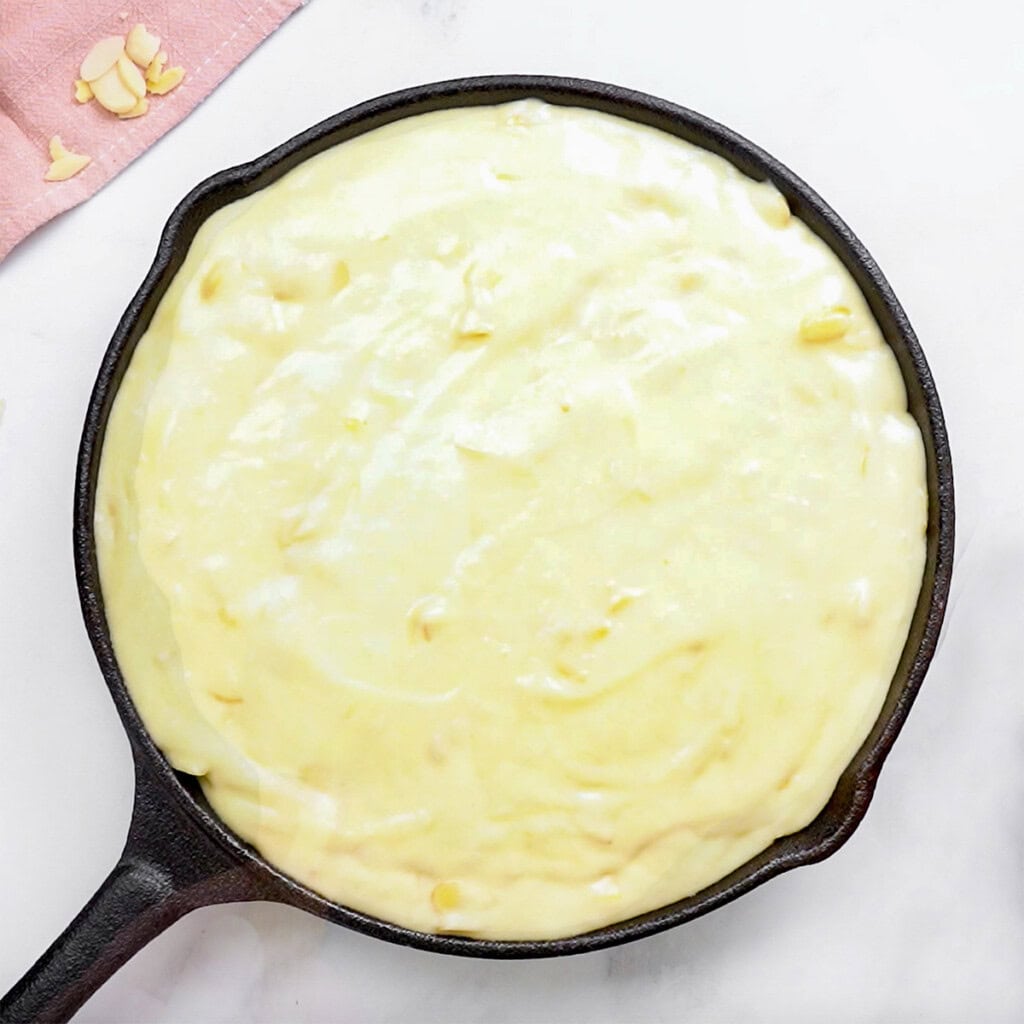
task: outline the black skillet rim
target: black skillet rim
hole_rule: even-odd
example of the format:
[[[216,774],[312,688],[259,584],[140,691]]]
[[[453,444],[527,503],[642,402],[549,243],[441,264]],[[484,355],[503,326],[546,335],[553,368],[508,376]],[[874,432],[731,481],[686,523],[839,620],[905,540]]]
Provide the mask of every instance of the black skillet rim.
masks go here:
[[[830,856],[848,839],[865,814],[882,764],[902,727],[936,648],[949,592],[953,556],[954,510],[951,456],[941,408],[930,370],[909,321],[876,263],[853,233],[817,193],[776,159],[731,130],[702,115],[659,98],[619,86],[573,78],[503,74],[430,83],[381,96],[334,115],[252,161],[216,173],[197,186],[176,206],[163,231],[153,264],[122,317],[104,356],[87,410],[77,465],[73,539],[77,581],[86,628],[103,674],[132,745],[137,765],[177,809],[179,823],[190,822],[254,876],[259,897],[288,903],[355,930],[402,945],[457,955],[508,959],[559,956],[595,950],[660,932],[713,910],[783,872]],[[721,155],[753,178],[772,181],[785,196],[794,212],[834,250],[856,279],[898,360],[907,387],[909,403],[925,440],[929,495],[928,552],[925,577],[907,644],[876,725],[842,776],[828,805],[809,826],[780,840],[716,884],[671,905],[592,932],[554,940],[499,941],[423,933],[383,921],[331,902],[273,868],[208,810],[194,781],[174,771],[149,736],[130,698],[113,653],[102,602],[93,535],[95,484],[107,418],[125,366],[160,297],[179,266],[198,225],[218,207],[262,188],[317,152],[391,121],[442,108],[500,103],[534,96],[552,103],[597,109],[662,129]]]

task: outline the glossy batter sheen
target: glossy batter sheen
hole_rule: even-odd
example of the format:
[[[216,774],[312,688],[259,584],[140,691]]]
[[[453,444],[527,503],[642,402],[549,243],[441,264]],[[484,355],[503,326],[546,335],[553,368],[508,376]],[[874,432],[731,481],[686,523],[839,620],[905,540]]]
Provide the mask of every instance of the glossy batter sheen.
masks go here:
[[[328,151],[207,221],[139,346],[113,409],[102,462],[96,520],[104,597],[119,661],[147,726],[176,767],[199,776],[215,811],[281,869],[341,904],[417,929],[516,939],[570,936],[695,893],[817,815],[876,717],[904,643],[922,577],[927,499],[922,444],[895,363],[849,274],[770,187],[749,181],[723,160],[669,136],[603,114],[530,103],[439,112],[399,122]]]

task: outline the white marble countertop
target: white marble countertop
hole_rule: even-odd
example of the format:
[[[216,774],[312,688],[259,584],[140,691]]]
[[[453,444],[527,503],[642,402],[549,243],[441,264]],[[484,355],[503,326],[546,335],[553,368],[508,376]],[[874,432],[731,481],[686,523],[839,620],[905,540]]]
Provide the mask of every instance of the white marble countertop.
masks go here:
[[[1019,452],[1024,364],[1023,238],[1022,9],[1011,2],[814,4],[788,0],[686,4],[677,1],[317,0],[287,23],[191,117],[91,201],[38,232],[0,267],[0,595],[0,992],[9,987],[82,906],[118,858],[130,814],[132,775],[128,746],[88,645],[77,604],[70,544],[72,482],[83,409],[109,335],[147,268],[168,211],[191,186],[214,170],[250,158],[334,111],[392,88],[471,73],[542,72],[595,77],[659,93],[723,121],[767,148],[817,187],[858,232],[885,270],[914,322],[940,387],[954,448],[959,518],[958,563],[945,638],[914,712],[883,774],[873,806],[856,836],[830,861],[786,875],[704,919],[641,943],[568,960],[510,963],[458,960],[390,946],[275,905],[247,905],[200,910],[174,926],[119,972],[78,1015],[82,1022],[344,1021],[567,1022],[1007,1022],[1024,1020],[1024,658],[1024,461]]]

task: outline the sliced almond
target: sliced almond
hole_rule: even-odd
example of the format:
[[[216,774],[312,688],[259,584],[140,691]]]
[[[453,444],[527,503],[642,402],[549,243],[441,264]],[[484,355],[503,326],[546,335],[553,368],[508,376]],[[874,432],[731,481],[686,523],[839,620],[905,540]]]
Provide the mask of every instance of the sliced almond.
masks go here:
[[[148,66],[146,70],[146,79],[147,83],[152,83],[158,80],[162,74],[168,58],[166,51],[160,51],[153,59]]]
[[[169,92],[178,86],[182,80],[185,73],[183,68],[179,66],[168,68],[155,81],[151,81],[149,87],[150,92],[157,95],[163,95]]]
[[[132,28],[126,39],[125,50],[130,59],[143,68],[148,67],[158,52],[161,39],[149,32],[143,24],[139,23]]]
[[[126,113],[134,107],[138,98],[123,82],[118,68],[115,64],[101,77],[90,83],[95,97],[100,104],[109,111],[119,114]]]
[[[93,97],[93,93],[89,83],[82,79],[75,80],[75,99],[80,103],[88,103]]]
[[[91,162],[91,157],[81,154],[67,153],[52,161],[44,177],[46,181],[63,181],[77,174]]]
[[[144,97],[146,92],[146,83],[142,73],[139,69],[126,55],[122,55],[117,62],[117,70],[122,82],[135,97],[140,98]]]
[[[55,135],[49,140],[48,147],[49,156],[51,160],[57,160],[69,154],[64,146],[59,135]]]
[[[801,340],[811,343],[825,343],[838,340],[844,337],[850,329],[851,323],[851,311],[847,306],[835,305],[804,318],[800,325],[799,334]]]
[[[91,83],[98,79],[111,69],[117,62],[118,58],[124,53],[125,43],[123,38],[119,36],[111,36],[102,39],[94,45],[83,61],[80,67],[80,77],[87,82]]]
[[[144,115],[148,111],[149,103],[147,98],[143,97],[137,101],[135,106],[129,111],[118,115],[121,119],[130,119]]]

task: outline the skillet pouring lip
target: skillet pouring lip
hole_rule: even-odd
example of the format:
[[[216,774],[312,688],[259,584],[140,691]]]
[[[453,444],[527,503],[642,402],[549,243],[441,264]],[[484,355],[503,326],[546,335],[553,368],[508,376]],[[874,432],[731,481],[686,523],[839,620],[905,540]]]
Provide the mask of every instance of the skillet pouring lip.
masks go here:
[[[102,362],[87,409],[77,466],[73,537],[77,584],[87,633],[133,749],[137,770],[165,803],[169,829],[197,829],[251,875],[261,898],[287,903],[363,933],[403,945],[456,955],[510,959],[560,956],[596,950],[660,932],[714,910],[782,872],[829,857],[847,840],[864,817],[883,763],[905,721],[936,648],[949,594],[954,542],[954,495],[950,450],[937,391],[914,331],[881,271],[859,240],[815,191],[773,157],[729,129],[693,111],[658,98],[618,86],[581,79],[530,75],[499,75],[431,83],[380,96],[324,120],[256,159],[214,174],[191,191],[173,211],[163,231],[152,266],[120,320]],[[692,896],[634,918],[587,933],[559,939],[522,941],[488,940],[420,932],[383,921],[329,901],[274,868],[219,820],[207,805],[196,780],[174,770],[152,740],[131,699],[115,657],[101,594],[93,525],[98,470],[109,412],[134,349],[186,254],[197,229],[215,210],[271,184],[303,161],[336,144],[402,118],[439,109],[496,104],[532,97],[556,104],[590,108],[657,128],[723,156],[751,178],[771,181],[786,198],[794,214],[827,243],[854,277],[898,362],[907,389],[908,407],[921,431],[925,449],[929,505],[926,566],[906,644],[880,715],[866,740],[843,773],[828,804],[808,827],[782,838],[723,879]]]

